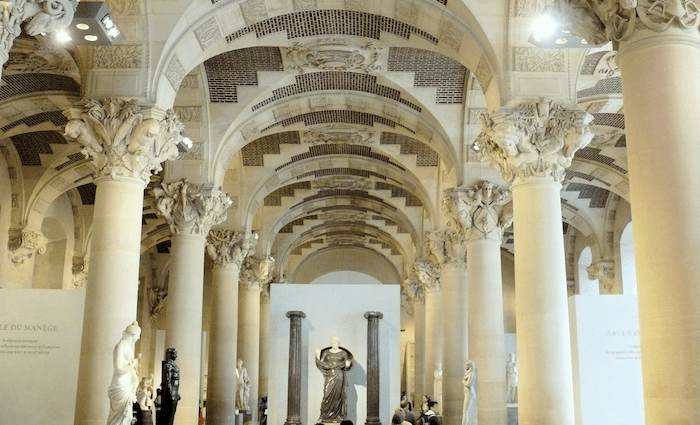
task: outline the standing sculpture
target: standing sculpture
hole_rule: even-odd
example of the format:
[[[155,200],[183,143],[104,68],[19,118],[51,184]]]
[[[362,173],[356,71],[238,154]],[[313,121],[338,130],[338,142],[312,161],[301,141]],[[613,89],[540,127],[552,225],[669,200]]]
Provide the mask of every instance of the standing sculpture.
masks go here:
[[[352,367],[353,359],[353,355],[347,350],[339,346],[340,342],[340,338],[336,336],[331,336],[330,341],[331,346],[323,349],[316,349],[316,363],[317,367],[322,373],[324,378],[323,397],[320,410],[320,416],[316,423],[335,422],[340,422],[347,418],[347,399],[346,392],[347,382],[346,371]]]
[[[518,383],[518,373],[517,364],[515,360],[515,354],[509,353],[506,365],[506,373],[507,395],[507,403],[516,403],[516,394]]]
[[[442,380],[443,376],[442,365],[439,361],[436,365],[436,369],[434,372],[434,389],[433,389],[435,401],[439,407],[439,411],[443,411],[444,408],[442,402],[443,402],[442,397]]]
[[[250,408],[249,404],[251,383],[247,370],[243,365],[243,361],[239,358],[237,361],[236,375],[237,379],[236,384],[236,408],[240,410],[249,410]]]
[[[173,423],[178,402],[180,399],[179,391],[180,379],[180,372],[179,368],[175,363],[177,356],[177,350],[174,348],[168,348],[166,351],[166,359],[162,363],[162,376],[161,387],[158,391],[159,397],[161,401],[161,408],[157,415],[157,425],[172,425]]]
[[[136,369],[138,363],[134,355],[135,347],[135,342],[140,338],[141,330],[137,322],[135,320],[132,324],[128,325],[124,331],[121,339],[116,345],[113,351],[113,364],[114,370],[112,380],[108,390],[108,394],[110,401],[110,408],[107,425],[131,425],[133,419],[133,405],[136,401],[136,390],[138,386],[138,377]]]
[[[143,377],[137,388],[136,395],[136,403],[135,407],[137,420],[135,425],[153,425],[155,422],[155,409],[154,402],[153,373],[148,377]]]
[[[471,360],[466,360],[466,371],[462,379],[462,383],[464,387],[464,401],[463,408],[462,425],[477,425],[477,392],[476,388],[477,380],[477,373],[475,363]]]

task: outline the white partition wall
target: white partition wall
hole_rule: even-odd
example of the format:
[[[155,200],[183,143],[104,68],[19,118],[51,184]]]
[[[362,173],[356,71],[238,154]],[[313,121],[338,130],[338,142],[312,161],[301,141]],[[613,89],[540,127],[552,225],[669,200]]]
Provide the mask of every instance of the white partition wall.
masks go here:
[[[271,288],[270,323],[269,397],[268,402],[269,412],[268,423],[283,424],[286,418],[289,350],[290,319],[284,315],[289,311],[302,311],[307,315],[302,321],[302,342],[301,423],[312,424],[318,419],[323,391],[323,377],[316,367],[314,358],[316,349],[328,347],[330,336],[335,335],[340,337],[342,346],[354,355],[354,365],[348,373],[348,418],[356,424],[362,424],[366,420],[367,322],[363,315],[368,311],[378,311],[383,313],[383,319],[379,320],[380,417],[382,424],[389,424],[393,411],[398,405],[400,398],[400,285],[349,285],[315,284],[307,285],[273,284]]]

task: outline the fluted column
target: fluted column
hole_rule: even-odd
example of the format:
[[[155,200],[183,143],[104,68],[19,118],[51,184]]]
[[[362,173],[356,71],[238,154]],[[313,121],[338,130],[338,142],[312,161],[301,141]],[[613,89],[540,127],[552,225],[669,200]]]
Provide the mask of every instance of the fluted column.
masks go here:
[[[442,358],[435,361],[441,364],[441,378],[435,385],[441,384],[441,388],[435,388],[434,401],[438,402],[437,408],[441,414],[444,422],[448,424],[461,422],[464,393],[462,383],[463,365],[468,358],[469,348],[469,319],[467,274],[465,252],[466,248],[464,234],[460,229],[455,227],[429,233],[427,237],[430,254],[439,262],[442,271],[440,281],[441,304]],[[433,365],[432,372],[437,369]]]
[[[564,248],[560,198],[561,180],[576,150],[590,142],[592,137],[588,125],[593,116],[579,110],[570,110],[557,103],[541,99],[535,103],[524,103],[517,106],[502,108],[492,114],[483,117],[483,130],[478,140],[481,149],[482,161],[497,168],[506,180],[513,182],[512,187],[515,240],[515,266],[516,312],[518,325],[519,387],[519,424],[524,425],[574,425],[573,391]]]
[[[211,230],[206,240],[206,250],[214,263],[212,274],[212,305],[210,331],[207,389],[207,422],[212,425],[234,424],[236,411],[235,405],[238,317],[238,288],[240,267],[245,257],[251,253],[257,243],[256,235],[246,236],[242,233],[229,230]]]
[[[240,279],[239,304],[240,308],[239,317],[239,358],[243,360],[243,365],[247,370],[251,382],[249,406],[253,422],[257,421],[257,402],[259,398],[258,389],[260,345],[260,304],[262,285],[269,280],[269,275],[274,261],[271,257],[261,260],[252,257],[248,257],[241,272]]]
[[[379,371],[379,319],[383,319],[383,313],[374,311],[366,312],[363,316],[368,320],[367,343],[367,417],[365,425],[381,425],[379,414],[379,407],[380,403],[379,396],[380,392]]]
[[[487,424],[505,425],[507,421],[506,400],[507,393],[504,370],[505,360],[501,260],[500,246],[503,231],[512,224],[512,208],[510,193],[504,190],[499,190],[492,183],[485,181],[472,188],[459,188],[446,191],[444,206],[448,206],[448,216],[458,228],[464,232],[466,239],[466,260],[469,279],[469,359],[474,361],[479,371],[477,375],[478,400],[478,422]]]
[[[700,229],[697,225],[697,213],[700,209],[700,193],[696,190],[700,182],[697,113],[700,103],[700,37],[698,33],[698,1],[660,1],[638,0],[596,5],[581,10],[588,14],[573,31],[590,34],[602,44],[611,37],[618,50],[617,59],[621,74],[625,112],[631,205],[632,209],[640,324],[640,340],[646,424],[700,424],[700,368],[696,365],[700,348],[700,286],[696,283],[700,270],[700,258],[697,254],[700,243]]]
[[[423,395],[426,394],[425,387],[425,335],[426,331],[425,326],[425,295],[422,286],[414,272],[403,283],[404,291],[414,303],[414,328],[415,332],[414,355],[414,397],[413,404],[419,408]]]
[[[438,362],[441,362],[442,345],[442,325],[441,317],[442,313],[440,295],[440,268],[438,264],[428,259],[417,260],[414,264],[414,272],[423,289],[425,300],[425,353],[424,386],[425,394],[434,397],[433,390],[433,384],[434,380],[433,373],[435,370]],[[418,399],[421,403],[423,394],[422,393]],[[442,407],[438,405],[438,410]]]
[[[67,138],[77,140],[84,148],[82,153],[91,159],[96,171],[96,190],[90,254],[90,268],[87,279],[75,419],[76,424],[105,424],[110,409],[105,393],[110,382],[113,369],[112,349],[121,336],[123,328],[137,318],[138,281],[144,190],[153,170],[160,171],[162,162],[176,158],[178,154],[176,145],[182,138],[182,122],[170,111],[154,119],[158,110],[142,111],[137,102],[118,99],[107,99],[100,101],[89,99],[64,113],[69,119],[65,129]]]
[[[202,185],[196,185],[183,179],[154,188],[154,206],[158,214],[167,220],[173,234],[170,252],[171,262],[167,303],[168,309],[166,324],[166,347],[175,348],[178,352],[177,362],[180,369],[180,399],[175,417],[175,425],[197,423],[200,391],[203,290],[204,256],[207,235],[211,226],[221,223],[226,219],[226,212],[231,204],[230,198],[224,193],[216,189],[205,190]]]
[[[286,317],[290,318],[289,366],[288,375],[287,398],[287,418],[284,425],[301,425],[301,378],[302,364],[301,341],[301,319],[306,317],[304,313],[300,311],[290,311],[286,313]]]

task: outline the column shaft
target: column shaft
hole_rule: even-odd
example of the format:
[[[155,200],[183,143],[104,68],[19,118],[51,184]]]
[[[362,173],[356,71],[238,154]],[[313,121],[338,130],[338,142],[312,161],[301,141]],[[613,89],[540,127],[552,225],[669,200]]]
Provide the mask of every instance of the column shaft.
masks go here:
[[[442,361],[442,310],[440,304],[440,292],[432,290],[425,293],[425,371],[424,378],[425,386],[424,388],[427,395],[434,397],[433,391],[434,373],[437,363]],[[422,394],[419,399],[422,403]],[[438,405],[438,409],[443,408]]]
[[[136,319],[137,311],[141,224],[144,185],[143,181],[124,178],[117,181],[110,178],[96,179],[97,188],[95,201],[89,272],[85,297],[85,304],[77,394],[75,423],[89,425],[106,423],[109,412],[109,401],[106,393],[113,371],[113,348],[120,339],[123,329]]]
[[[226,267],[215,267],[212,271],[212,310],[211,315],[207,388],[207,423],[214,425],[232,424],[235,420],[236,369],[237,353],[238,295],[239,267],[234,264],[230,264]]]
[[[700,209],[700,175],[697,168],[700,163],[699,128],[696,123],[700,104],[700,82],[697,77],[700,66],[700,39],[696,31],[687,34],[673,28],[661,34],[645,29],[637,29],[630,40],[621,44],[618,60],[622,75],[625,109],[631,204],[634,226],[634,234],[646,424],[700,423],[700,368],[696,365],[700,351],[700,286],[696,283],[700,270],[700,258],[697,254],[700,243],[700,229],[697,225],[697,213]]]
[[[512,187],[514,213],[515,243],[516,311],[518,327],[519,385],[519,424],[524,425],[574,425],[573,391],[565,264],[560,196],[561,184],[548,177],[530,177],[524,180],[517,177]]]
[[[426,341],[425,302],[424,301],[414,302],[415,334],[415,343],[414,347],[415,353],[414,388],[414,398],[413,403],[415,411],[419,412],[422,401],[422,397],[426,394],[425,382],[426,366],[425,368],[426,358]]]
[[[239,356],[243,361],[243,366],[247,369],[251,382],[249,405],[254,423],[257,419],[258,384],[259,372],[259,355],[260,351],[259,347],[260,337],[260,287],[254,287],[250,289],[245,289],[241,288],[239,294],[240,299],[239,303],[240,307],[239,320]]]
[[[166,327],[166,348],[175,348],[178,353],[177,364],[181,372],[180,391],[181,399],[178,403],[174,425],[197,424],[200,388],[203,283],[205,236],[180,234],[173,234],[170,253],[171,259],[168,296],[168,309]]]
[[[442,414],[444,424],[456,424],[461,422],[464,394],[462,380],[465,362],[468,358],[469,348],[469,313],[468,302],[469,298],[467,282],[467,271],[462,267],[452,267],[444,269],[441,277],[442,313],[442,400],[436,399],[439,403],[437,408]]]
[[[269,380],[268,373],[270,358],[270,303],[268,298],[267,302],[261,300],[260,311],[260,348],[259,371],[260,375],[259,384],[259,393],[260,397],[268,395],[268,382]]]
[[[467,267],[469,278],[469,358],[474,361],[478,371],[477,377],[478,399],[478,423],[498,425],[505,425],[507,420],[506,402],[505,359],[503,310],[500,241],[489,239],[478,239],[467,242]]]
[[[379,407],[380,403],[379,396],[380,391],[379,374],[379,319],[383,318],[382,312],[367,312],[364,316],[368,321],[367,344],[367,417],[365,425],[382,425],[379,416]]]
[[[287,418],[284,425],[301,425],[301,421],[300,417],[301,411],[301,378],[302,364],[301,341],[301,319],[306,317],[304,313],[300,311],[290,311],[285,314],[290,320],[289,364],[287,394],[288,401],[287,408]]]

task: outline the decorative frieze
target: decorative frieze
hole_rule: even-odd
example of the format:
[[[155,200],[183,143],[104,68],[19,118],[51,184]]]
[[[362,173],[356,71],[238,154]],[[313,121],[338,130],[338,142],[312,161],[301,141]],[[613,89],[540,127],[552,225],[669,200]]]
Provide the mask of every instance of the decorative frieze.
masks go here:
[[[301,132],[301,138],[303,142],[314,145],[323,144],[352,144],[369,145],[375,143],[374,138],[377,132],[368,130],[367,128],[361,128],[340,124],[335,124]]]
[[[186,75],[186,71],[182,64],[177,56],[173,56],[166,70],[165,75],[168,80],[172,86],[176,91],[180,86]]]
[[[195,122],[200,123],[204,121],[203,114],[203,106],[175,106],[173,108],[182,122]]]
[[[247,235],[242,232],[238,232],[230,230],[220,229],[222,230],[212,230],[207,234],[206,248],[206,252],[213,261],[216,267],[225,267],[230,264],[240,268],[245,258],[254,254],[258,241],[258,236],[257,232]]]
[[[475,73],[475,77],[479,85],[484,92],[487,89],[493,77],[490,68],[486,59],[482,56],[477,66]]]
[[[369,190],[374,189],[374,182],[368,178],[345,176],[334,176],[329,178],[314,180],[311,181],[311,188],[319,190],[344,189],[363,190]],[[361,214],[361,213],[354,211],[351,212],[355,214]]]
[[[86,99],[83,107],[74,107],[64,113],[69,119],[65,129],[65,136],[78,142],[83,148],[82,152],[86,158],[91,159],[99,177],[110,176],[115,179],[119,176],[140,179],[146,184],[150,181],[151,172],[157,173],[162,170],[161,162],[177,159],[179,152],[176,145],[182,141],[183,124],[172,110],[167,111],[164,118],[160,120],[152,118],[144,119],[140,106],[136,100],[127,100],[116,98],[108,98],[101,101]]]
[[[217,22],[215,17],[212,17],[197,28],[194,32],[197,39],[201,46],[202,50],[206,50],[210,46],[218,41],[218,40],[223,38],[221,30]]]
[[[575,152],[589,143],[592,138],[589,123],[593,120],[593,116],[579,109],[569,109],[558,103],[545,99],[541,99],[537,102],[503,107],[491,114],[481,114],[482,130],[476,142],[480,149],[481,161],[497,169],[506,181],[512,182],[516,177],[520,178],[552,176],[557,182],[562,182],[566,167],[570,166]]]
[[[450,47],[456,51],[459,51],[465,31],[459,23],[450,19],[443,18],[439,30],[439,39],[441,44],[444,44]]]
[[[281,48],[284,62],[287,69],[303,73],[316,70],[333,71],[359,71],[367,73],[386,69],[385,60],[386,48],[375,47],[372,43],[357,44],[342,38],[324,38],[312,43],[303,44],[298,42],[293,42],[292,46]]]
[[[154,203],[154,208],[159,216],[164,218],[168,223],[173,234],[190,234],[203,236],[207,235],[211,227],[221,223],[226,219],[227,211],[231,204],[230,197],[219,189],[212,189],[206,194],[202,184],[198,185],[183,179],[170,183],[162,183],[161,187],[154,187],[153,191]]]
[[[268,13],[267,9],[263,0],[247,0],[240,3],[241,10],[247,26],[249,26],[264,20],[268,18]]]
[[[516,47],[514,50],[514,70],[524,72],[564,72],[566,68],[566,58],[564,49],[547,49],[524,47]]]
[[[9,257],[16,267],[24,263],[36,254],[45,254],[49,240],[41,232],[25,227],[21,232],[20,236],[10,240],[9,246],[10,250]]]
[[[483,181],[470,189],[449,189],[445,191],[443,201],[444,212],[450,223],[463,232],[467,240],[484,239],[501,240],[505,229],[511,226],[513,221],[513,213],[510,190],[500,190],[492,183],[488,181]]]
[[[115,46],[94,46],[93,61],[94,67],[100,69],[117,69],[124,68],[129,69],[138,68],[142,68],[144,64],[143,57],[143,46],[137,45],[119,45]]]

